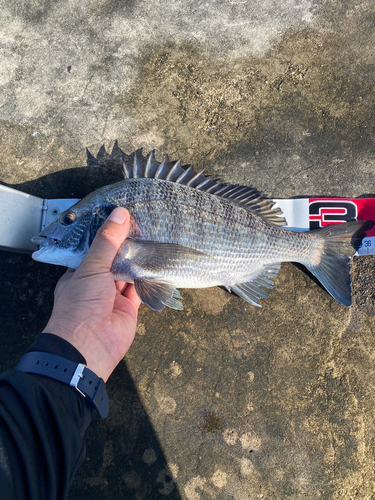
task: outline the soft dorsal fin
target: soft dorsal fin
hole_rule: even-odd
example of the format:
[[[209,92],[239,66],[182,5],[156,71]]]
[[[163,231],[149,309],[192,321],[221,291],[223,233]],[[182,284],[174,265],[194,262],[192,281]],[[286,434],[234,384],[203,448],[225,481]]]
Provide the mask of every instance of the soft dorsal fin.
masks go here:
[[[186,169],[182,167],[180,158],[177,162],[172,163],[167,155],[161,163],[156,160],[154,150],[149,155],[145,164],[134,154],[133,167],[127,163],[128,157],[119,147],[116,140],[111,155],[106,152],[104,144],[100,149],[96,159],[87,149],[88,161],[89,166],[105,164],[108,162],[117,162],[122,168],[125,179],[136,178],[153,178],[181,184],[224,198],[249,210],[263,217],[275,225],[280,226],[287,226],[286,220],[282,216],[282,211],[278,208],[273,208],[275,203],[254,188],[246,186],[226,184],[219,180],[208,177],[204,174],[204,170],[197,173],[191,165]]]

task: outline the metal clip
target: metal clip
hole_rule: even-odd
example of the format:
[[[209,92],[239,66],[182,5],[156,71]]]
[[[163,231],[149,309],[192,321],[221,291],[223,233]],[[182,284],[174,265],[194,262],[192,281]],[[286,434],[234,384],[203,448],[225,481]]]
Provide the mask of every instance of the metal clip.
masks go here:
[[[86,365],[79,363],[75,371],[69,384],[70,386],[75,388],[82,396],[86,397],[86,395],[78,388],[78,384],[81,378],[82,380],[83,378],[83,372],[86,367]]]

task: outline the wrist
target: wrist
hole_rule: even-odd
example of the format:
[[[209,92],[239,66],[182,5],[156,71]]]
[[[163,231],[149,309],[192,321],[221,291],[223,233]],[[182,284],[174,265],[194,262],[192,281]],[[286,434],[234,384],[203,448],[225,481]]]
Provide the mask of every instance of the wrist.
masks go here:
[[[103,419],[108,415],[108,397],[104,381],[85,365],[48,352],[28,351],[20,360],[15,369],[25,372],[53,379],[68,385],[73,388],[83,397],[88,407],[97,411]]]
[[[77,363],[81,363],[86,364],[86,360],[82,354],[69,342],[62,338],[56,335],[49,333],[45,332],[37,335],[33,343],[26,352],[31,352],[35,351],[51,353],[68,359]]]
[[[108,351],[106,347],[94,333],[82,327],[70,330],[66,325],[61,327],[61,322],[57,325],[50,321],[42,333],[50,333],[64,340],[73,346],[84,358],[86,366],[106,382],[120,360],[115,360]]]

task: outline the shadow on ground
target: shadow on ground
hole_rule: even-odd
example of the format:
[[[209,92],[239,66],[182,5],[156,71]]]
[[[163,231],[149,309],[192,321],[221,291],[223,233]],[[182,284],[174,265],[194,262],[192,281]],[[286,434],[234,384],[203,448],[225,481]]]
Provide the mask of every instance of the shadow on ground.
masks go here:
[[[118,498],[138,499],[142,498],[165,498],[176,500],[181,498],[168,467],[164,454],[153,426],[148,417],[125,363],[121,363],[114,372],[107,386],[110,400],[110,413],[108,419],[102,420],[95,416],[86,434],[87,457],[84,463],[78,471],[69,496],[70,500],[81,499],[85,494],[89,498],[107,499]],[[5,371],[14,367],[22,354],[32,343],[36,334],[42,331],[49,317],[53,301],[53,291],[57,281],[64,271],[62,267],[45,265],[32,261],[30,255],[22,255],[6,252],[0,252],[0,264],[2,279],[3,299],[0,303],[0,316],[2,320],[2,328],[8,335],[2,335],[2,346],[0,354],[0,370]],[[117,169],[117,174],[109,168],[91,168],[87,167],[48,175],[41,179],[11,186],[33,195],[44,197],[47,191],[54,197],[69,197],[72,185],[77,187],[74,196],[82,197],[103,184],[118,181],[122,175]]]

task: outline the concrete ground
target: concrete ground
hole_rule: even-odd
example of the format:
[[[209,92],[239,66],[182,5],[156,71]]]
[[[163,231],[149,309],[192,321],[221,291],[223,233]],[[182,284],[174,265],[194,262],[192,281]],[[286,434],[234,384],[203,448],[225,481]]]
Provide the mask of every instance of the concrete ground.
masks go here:
[[[86,146],[95,154],[103,143],[110,148],[116,139],[127,154],[155,149],[159,161],[167,151],[174,160],[183,155],[185,164],[192,163],[229,182],[251,185],[276,198],[312,195],[357,197],[365,194],[375,197],[374,172],[375,111],[374,92],[375,3],[371,0],[218,0],[211,2],[108,0],[53,1],[49,0],[0,0],[0,60],[0,182],[40,197],[81,197],[97,187],[119,180],[122,174],[107,168],[84,167]],[[336,303],[318,284],[293,264],[283,265],[270,298],[257,309],[220,289],[182,290],[185,311],[155,313],[142,305],[136,341],[108,383],[111,405],[110,416],[104,421],[94,420],[87,433],[87,457],[74,482],[69,499],[177,499],[196,500],[371,499],[375,497],[375,442],[374,257],[353,259],[353,306],[349,309]],[[1,269],[1,370],[10,369],[44,326],[51,309],[53,288],[63,269],[34,262],[26,255],[0,253]]]

